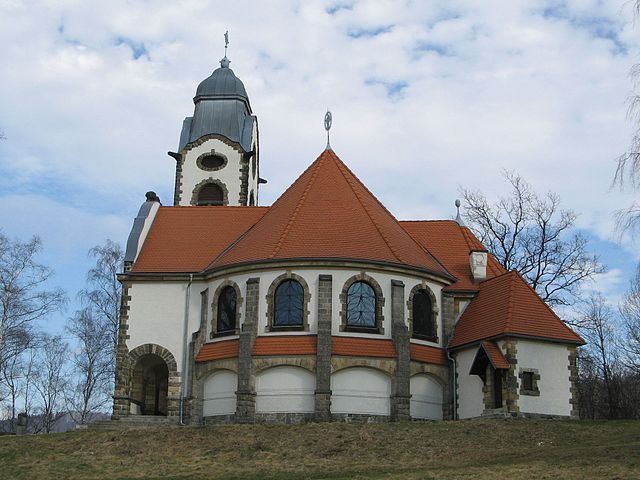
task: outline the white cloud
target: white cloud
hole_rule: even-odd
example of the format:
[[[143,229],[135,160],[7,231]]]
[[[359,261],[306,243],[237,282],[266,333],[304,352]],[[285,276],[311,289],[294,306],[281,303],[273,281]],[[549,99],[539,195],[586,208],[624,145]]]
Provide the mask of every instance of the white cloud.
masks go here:
[[[624,1],[575,0],[558,7],[556,2],[405,2],[211,2],[196,0],[181,2],[86,2],[66,1],[5,2],[0,4],[0,42],[5,46],[0,81],[0,126],[9,137],[0,143],[0,193],[4,198],[37,195],[44,200],[32,203],[31,217],[12,205],[2,216],[4,229],[49,235],[55,248],[65,248],[68,232],[51,222],[34,220],[46,216],[48,204],[86,214],[75,218],[78,223],[111,216],[116,225],[129,225],[146,190],[157,190],[166,205],[171,203],[174,163],[165,153],[176,148],[183,117],[192,114],[194,88],[214,69],[223,53],[223,31],[230,30],[232,68],[245,83],[260,124],[262,173],[269,181],[260,194],[264,204],[273,202],[324,148],[322,121],[327,106],[335,113],[331,144],[344,161],[399,218],[450,218],[456,213],[453,204],[459,186],[478,188],[496,196],[508,190],[499,173],[504,168],[518,171],[539,191],[551,190],[560,194],[563,206],[581,213],[578,224],[598,238],[611,239],[613,211],[630,203],[634,194],[609,190],[616,157],[626,146],[632,130],[625,118],[630,66],[637,60],[638,32]]]

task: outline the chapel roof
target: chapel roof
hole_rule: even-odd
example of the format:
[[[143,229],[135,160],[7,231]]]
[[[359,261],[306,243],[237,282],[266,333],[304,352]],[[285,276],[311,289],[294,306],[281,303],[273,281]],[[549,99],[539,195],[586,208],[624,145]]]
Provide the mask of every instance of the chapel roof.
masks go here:
[[[484,250],[485,248],[471,231],[467,227],[459,225],[455,220],[438,220],[434,221],[399,221],[403,228],[419,243],[436,257],[458,281],[445,288],[449,291],[478,291],[479,285],[473,278],[470,265],[469,255],[472,250]],[[506,272],[503,266],[492,255],[488,253],[487,278],[492,278]]]
[[[450,349],[484,340],[505,336],[517,336],[579,344],[585,344],[584,340],[569,328],[537,294],[516,271],[510,271],[480,283],[479,292],[463,313],[456,324],[453,338],[449,344]]]
[[[259,261],[301,259],[335,259],[380,262],[414,267],[446,277],[453,278],[443,265],[411,236],[382,204],[347,167],[332,150],[326,149],[309,167],[281,196],[261,219],[236,242],[213,260],[208,268],[213,268]]]
[[[198,85],[194,99],[195,106],[193,117],[185,117],[178,147],[179,152],[187,145],[207,135],[220,135],[240,145],[247,153],[251,150],[251,137],[257,119],[252,113],[248,95],[243,83],[229,67],[229,61],[225,56],[221,62],[221,67],[214,70],[212,74]]]
[[[267,211],[268,207],[212,206],[171,206],[169,207],[160,207],[138,257],[133,266],[132,272],[198,272],[204,269],[212,260],[216,256],[261,218]]]

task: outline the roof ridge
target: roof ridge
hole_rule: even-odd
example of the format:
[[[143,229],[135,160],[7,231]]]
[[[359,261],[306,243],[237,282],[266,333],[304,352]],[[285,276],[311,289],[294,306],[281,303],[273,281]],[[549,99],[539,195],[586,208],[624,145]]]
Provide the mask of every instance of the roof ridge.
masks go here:
[[[373,217],[363,202],[360,196],[354,187],[350,179],[357,178],[346,166],[340,161],[335,163],[341,173],[359,202],[365,212],[373,224],[387,246],[396,259],[400,262],[403,262],[403,260],[393,247],[382,231],[377,221]],[[384,209],[395,220],[393,216],[360,181],[360,184]],[[351,176],[348,176],[342,167],[348,170]]]
[[[297,217],[300,210],[306,199],[309,192],[317,177],[320,168],[325,159],[321,154],[318,162],[316,164],[311,177],[304,190],[288,222],[276,244],[269,258],[274,258],[282,247],[284,241]]]
[[[579,338],[582,339],[579,335],[568,326],[557,314],[540,296],[530,284],[515,270],[513,272],[522,280],[526,287],[534,293],[537,300],[543,304],[551,313],[558,320],[559,320],[562,325],[566,330],[575,335]]]
[[[510,332],[511,326],[511,320],[513,316],[514,306],[514,300],[513,295],[514,289],[515,277],[518,273],[514,270],[511,271],[507,273],[510,274],[510,277],[508,295],[508,300],[507,319],[505,327],[505,332]]]
[[[426,247],[424,247],[408,232],[402,226],[399,221],[386,207],[368,188],[349,168],[346,164],[340,160],[338,156],[331,149],[331,152],[338,161],[337,163],[341,172],[344,176],[343,168],[350,173],[352,177],[398,225],[414,245],[422,251],[426,255],[433,260],[448,274],[455,278],[456,278],[444,265],[441,261],[434,256]],[[402,262],[403,261],[396,253],[389,243],[387,239],[381,231],[376,221],[371,216],[368,210],[361,201],[354,189],[354,193],[370,218],[381,235],[383,239],[397,259]]]
[[[452,223],[458,223],[454,220],[450,219],[443,219],[417,220],[413,219],[415,220],[398,220],[398,222],[403,223],[435,223],[440,222],[445,223],[443,222]]]

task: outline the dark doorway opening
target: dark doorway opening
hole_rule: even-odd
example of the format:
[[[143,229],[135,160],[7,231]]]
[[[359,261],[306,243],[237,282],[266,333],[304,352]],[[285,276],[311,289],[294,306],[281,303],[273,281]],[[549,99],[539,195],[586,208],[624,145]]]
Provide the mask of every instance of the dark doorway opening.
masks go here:
[[[169,374],[166,362],[160,357],[154,354],[149,354],[141,356],[134,368],[131,398],[133,403],[138,407],[140,415],[167,415],[168,375]]]

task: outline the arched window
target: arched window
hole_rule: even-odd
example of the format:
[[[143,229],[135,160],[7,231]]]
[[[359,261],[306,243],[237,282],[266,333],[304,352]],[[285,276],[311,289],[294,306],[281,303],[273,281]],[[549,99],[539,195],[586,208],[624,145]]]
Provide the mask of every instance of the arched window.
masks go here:
[[[253,191],[251,191],[249,199],[249,206],[255,206],[254,194]]]
[[[216,333],[235,332],[236,328],[236,317],[237,301],[236,292],[234,288],[230,286],[226,286],[221,292],[218,298]]]
[[[437,336],[436,327],[433,314],[433,308],[431,296],[424,288],[415,292],[413,296],[412,309],[412,324],[413,336],[427,340],[437,341]]]
[[[214,183],[208,183],[203,186],[199,189],[197,196],[197,205],[223,205],[224,200],[224,196],[222,188],[218,185]]]
[[[372,286],[363,281],[357,281],[350,286],[347,292],[346,323],[347,327],[354,327],[368,329],[377,329],[376,314],[377,301],[375,292]]]
[[[287,279],[280,283],[275,291],[273,327],[303,327],[304,315],[304,290],[301,284],[297,280]]]

